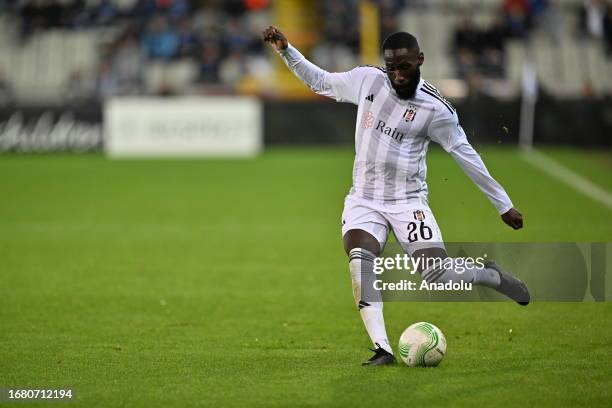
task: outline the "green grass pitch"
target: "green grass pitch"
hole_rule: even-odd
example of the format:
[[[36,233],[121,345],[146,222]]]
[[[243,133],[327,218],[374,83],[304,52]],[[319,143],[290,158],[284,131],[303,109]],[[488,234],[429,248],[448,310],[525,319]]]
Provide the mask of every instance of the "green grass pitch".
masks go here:
[[[355,407],[394,406],[608,406],[612,400],[612,303],[535,303],[525,308],[509,303],[390,303],[385,306],[390,341],[395,345],[403,328],[416,321],[431,321],[443,330],[448,340],[448,354],[438,368],[413,369],[400,365],[375,369],[361,367],[370,345],[352,299],[347,263],[340,241],[340,217],[344,195],[349,187],[353,155],[350,148],[276,149],[252,160],[152,161],[108,161],[97,155],[69,156],[0,156],[0,387],[73,387],[77,399],[68,406],[97,407],[207,406],[264,407],[313,406]],[[492,206],[444,152],[433,148],[428,159],[431,202],[446,241],[612,241],[612,211],[530,166],[514,149],[482,148],[482,158],[525,216],[525,229],[515,232],[504,226]],[[557,149],[549,154],[609,190],[612,164],[606,155]]]

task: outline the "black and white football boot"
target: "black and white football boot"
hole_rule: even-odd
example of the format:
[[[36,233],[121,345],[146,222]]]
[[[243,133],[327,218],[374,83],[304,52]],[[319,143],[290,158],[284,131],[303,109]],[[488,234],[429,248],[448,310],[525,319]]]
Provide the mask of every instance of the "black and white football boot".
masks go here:
[[[508,297],[516,302],[520,305],[525,306],[529,304],[530,300],[530,295],[527,286],[519,279],[503,271],[500,266],[493,261],[489,261],[485,263],[485,268],[489,268],[494,270],[499,274],[500,280],[500,285],[494,289]]]
[[[368,360],[361,365],[365,366],[378,366],[394,364],[396,360],[393,354],[390,353],[384,349],[376,342],[377,349],[371,349],[375,354]]]

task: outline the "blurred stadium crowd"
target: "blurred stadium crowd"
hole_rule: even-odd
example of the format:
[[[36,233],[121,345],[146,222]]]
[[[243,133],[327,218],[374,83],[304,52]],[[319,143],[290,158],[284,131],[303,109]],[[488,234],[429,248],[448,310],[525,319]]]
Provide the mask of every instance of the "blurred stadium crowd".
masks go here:
[[[119,95],[205,93],[212,94],[240,92],[262,93],[273,85],[274,63],[260,39],[261,28],[274,22],[274,3],[267,0],[0,0],[0,104],[9,104],[17,100],[54,100],[60,95],[63,102],[76,102]],[[523,62],[534,60],[542,82],[553,91],[589,94],[595,89],[605,94],[612,92],[612,8],[602,0],[379,0],[381,38],[393,31],[406,30],[417,35],[426,54],[425,74],[429,79],[462,81],[469,93],[508,88],[488,86],[495,80],[516,89]],[[313,61],[328,70],[345,70],[359,64],[359,5],[357,0],[312,1],[317,27],[315,38],[306,50]]]

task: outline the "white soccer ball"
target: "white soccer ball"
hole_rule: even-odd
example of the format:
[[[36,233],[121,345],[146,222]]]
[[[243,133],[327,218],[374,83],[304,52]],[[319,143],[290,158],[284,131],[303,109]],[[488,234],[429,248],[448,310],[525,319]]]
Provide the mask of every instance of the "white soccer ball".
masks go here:
[[[403,362],[409,366],[436,366],[440,363],[446,352],[447,345],[445,337],[439,328],[430,323],[424,322],[418,322],[408,327],[401,335],[399,341],[399,353]]]

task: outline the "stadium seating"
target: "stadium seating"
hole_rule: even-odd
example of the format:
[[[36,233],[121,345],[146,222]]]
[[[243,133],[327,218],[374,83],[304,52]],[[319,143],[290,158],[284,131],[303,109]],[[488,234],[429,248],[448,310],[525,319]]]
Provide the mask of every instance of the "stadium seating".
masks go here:
[[[117,27],[79,29],[75,30],[54,29],[35,33],[26,40],[19,40],[17,21],[0,13],[0,71],[12,86],[19,101],[27,103],[50,102],[59,102],[70,78],[77,71],[90,80],[95,81],[103,43],[109,42],[118,31]],[[612,59],[606,57],[602,44],[589,40],[579,40],[574,29],[577,24],[575,10],[576,0],[562,0],[561,4],[563,29],[559,41],[552,39],[544,33],[536,33],[527,41],[511,39],[506,44],[505,74],[511,90],[518,93],[523,63],[528,59],[535,62],[542,85],[553,94],[566,95],[579,94],[587,84],[601,93],[612,93]],[[459,18],[458,10],[477,10],[471,14],[476,24],[483,26],[489,23],[500,2],[496,0],[460,0],[449,3],[441,0],[427,1],[428,7],[407,7],[398,16],[399,28],[412,32],[419,38],[426,55],[426,63],[423,69],[424,75],[433,82],[443,82],[448,79],[456,79],[457,75],[451,50],[454,30]],[[156,93],[165,85],[171,85],[172,91],[180,93],[188,92],[198,75],[198,65],[188,58],[168,63],[149,63],[143,67],[144,93]],[[119,5],[126,10],[133,4],[133,0],[122,0]]]

